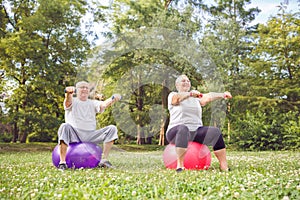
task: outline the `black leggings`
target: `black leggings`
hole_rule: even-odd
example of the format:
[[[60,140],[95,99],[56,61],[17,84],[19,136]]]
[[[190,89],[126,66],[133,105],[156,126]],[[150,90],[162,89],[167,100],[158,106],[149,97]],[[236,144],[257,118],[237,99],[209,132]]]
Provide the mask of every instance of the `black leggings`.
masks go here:
[[[225,147],[225,143],[221,132],[219,128],[207,126],[199,127],[196,131],[190,132],[186,125],[177,125],[169,130],[166,135],[166,139],[167,139],[169,143],[175,143],[175,147],[187,148],[189,140],[190,141],[192,141],[207,145],[211,145],[212,146],[214,151],[222,149],[226,148]]]

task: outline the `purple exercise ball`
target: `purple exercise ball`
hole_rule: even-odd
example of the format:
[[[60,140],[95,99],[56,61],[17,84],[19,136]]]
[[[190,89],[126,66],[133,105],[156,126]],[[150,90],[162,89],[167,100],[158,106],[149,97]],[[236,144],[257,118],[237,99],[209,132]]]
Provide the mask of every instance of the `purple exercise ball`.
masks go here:
[[[89,142],[81,142],[79,143],[70,143],[67,150],[66,159],[66,163],[69,169],[70,168],[93,168],[97,167],[100,161],[101,161],[102,151],[101,147],[93,143]],[[59,144],[58,146],[57,144],[52,153],[52,161],[54,166],[58,167],[60,160],[60,155]]]

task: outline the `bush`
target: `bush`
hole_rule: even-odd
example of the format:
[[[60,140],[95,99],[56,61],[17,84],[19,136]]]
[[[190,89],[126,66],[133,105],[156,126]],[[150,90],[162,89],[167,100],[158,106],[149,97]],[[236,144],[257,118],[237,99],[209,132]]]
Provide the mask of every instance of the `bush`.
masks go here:
[[[8,143],[12,141],[13,137],[11,134],[7,133],[1,133],[0,136],[0,142]]]
[[[244,118],[236,119],[233,127],[233,143],[239,148],[245,150],[284,150],[299,149],[300,145],[300,131],[299,120],[297,116],[297,112],[279,113],[275,111],[267,114],[259,111],[255,113],[252,113],[248,110]]]
[[[282,116],[283,122],[282,126],[284,130],[283,135],[283,139],[282,143],[283,145],[283,149],[285,149],[298,150],[300,147],[300,120],[299,115],[297,112],[293,112],[291,111],[287,113],[286,113]]]
[[[33,133],[29,135],[27,139],[29,143],[30,142],[52,142],[52,136],[50,134],[43,132],[45,133]]]

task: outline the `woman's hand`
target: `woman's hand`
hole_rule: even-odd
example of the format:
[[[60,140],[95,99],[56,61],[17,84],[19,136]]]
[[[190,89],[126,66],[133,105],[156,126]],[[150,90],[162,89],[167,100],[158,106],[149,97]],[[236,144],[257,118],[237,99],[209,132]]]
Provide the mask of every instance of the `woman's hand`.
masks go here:
[[[204,95],[203,94],[196,90],[191,90],[190,92],[190,96],[196,98],[200,98]]]
[[[224,99],[228,99],[233,97],[232,96],[230,92],[226,91],[225,93],[224,91]]]

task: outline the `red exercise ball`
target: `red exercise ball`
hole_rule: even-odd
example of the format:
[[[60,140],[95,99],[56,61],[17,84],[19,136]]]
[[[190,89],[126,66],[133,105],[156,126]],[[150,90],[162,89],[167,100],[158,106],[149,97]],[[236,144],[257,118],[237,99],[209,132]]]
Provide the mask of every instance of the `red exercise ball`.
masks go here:
[[[186,154],[185,155],[184,162],[184,166],[186,169],[201,170],[205,169],[206,170],[210,167],[211,161],[211,153],[209,149],[206,145],[195,142],[189,142]],[[168,144],[165,149],[163,153],[163,158],[164,164],[167,168],[172,169],[176,169],[177,165],[177,155],[175,149],[175,144]]]

